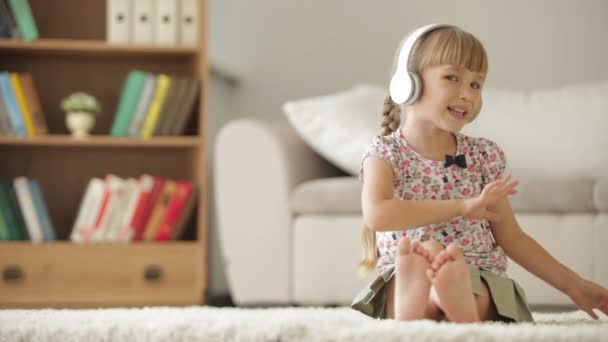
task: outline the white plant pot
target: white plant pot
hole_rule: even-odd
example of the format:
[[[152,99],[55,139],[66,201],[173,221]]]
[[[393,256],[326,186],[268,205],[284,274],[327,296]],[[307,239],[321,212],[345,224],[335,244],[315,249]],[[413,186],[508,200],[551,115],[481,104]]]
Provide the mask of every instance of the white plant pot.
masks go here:
[[[84,112],[71,112],[66,115],[66,124],[71,133],[74,138],[84,138],[88,136],[95,124],[95,116],[92,114]]]

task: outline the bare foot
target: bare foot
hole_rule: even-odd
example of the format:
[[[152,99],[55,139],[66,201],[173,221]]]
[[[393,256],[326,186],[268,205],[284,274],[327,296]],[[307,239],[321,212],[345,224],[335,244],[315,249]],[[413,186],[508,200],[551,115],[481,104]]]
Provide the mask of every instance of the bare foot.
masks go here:
[[[431,254],[417,241],[410,242],[408,238],[402,237],[399,242],[395,263],[396,270],[395,277],[395,294],[394,311],[396,320],[416,320],[425,318],[425,310],[429,296],[431,282],[425,275],[433,260]]]
[[[447,248],[439,253],[435,258],[431,266],[426,273],[432,284],[439,301],[438,305],[445,314],[448,320],[454,322],[476,322],[480,321],[475,299],[473,294],[469,267],[464,258],[461,248],[454,244],[450,244]]]

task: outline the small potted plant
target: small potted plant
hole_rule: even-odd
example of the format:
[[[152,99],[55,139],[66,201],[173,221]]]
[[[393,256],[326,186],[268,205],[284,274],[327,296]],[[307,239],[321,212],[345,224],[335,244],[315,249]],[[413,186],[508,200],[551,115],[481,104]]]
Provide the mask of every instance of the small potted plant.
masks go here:
[[[95,124],[96,118],[101,112],[101,108],[95,97],[83,92],[76,92],[63,99],[61,103],[61,107],[64,112],[66,112],[66,125],[74,138],[83,138],[88,136]]]

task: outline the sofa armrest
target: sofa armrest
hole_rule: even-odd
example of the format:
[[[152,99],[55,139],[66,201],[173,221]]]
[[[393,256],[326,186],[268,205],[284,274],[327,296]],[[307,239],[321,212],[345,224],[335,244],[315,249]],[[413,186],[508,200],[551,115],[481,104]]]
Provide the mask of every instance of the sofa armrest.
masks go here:
[[[226,273],[234,302],[238,304],[279,303],[291,303],[292,295],[291,283],[292,247],[291,236],[292,212],[290,208],[290,195],[295,186],[304,181],[343,174],[310,149],[289,125],[250,119],[239,119],[231,122],[224,126],[218,134],[214,152],[214,170],[216,209],[219,235],[226,266]]]

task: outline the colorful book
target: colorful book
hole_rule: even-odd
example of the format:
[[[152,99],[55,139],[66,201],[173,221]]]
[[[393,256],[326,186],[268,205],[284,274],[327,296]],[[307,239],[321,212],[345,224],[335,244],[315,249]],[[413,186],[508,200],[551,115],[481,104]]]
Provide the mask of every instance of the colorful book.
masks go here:
[[[4,13],[5,15],[5,19],[7,20],[10,31],[10,35],[6,38],[21,39],[21,34],[19,31],[15,18],[8,2],[10,0],[0,0],[0,12]]]
[[[188,81],[188,85],[185,93],[181,99],[177,108],[176,107],[175,119],[173,123],[172,127],[170,131],[170,135],[181,135],[185,133],[187,125],[192,113],[195,106],[196,101],[200,92],[200,81],[195,78],[190,78]]]
[[[70,236],[71,241],[76,242],[86,242],[94,229],[96,219],[102,203],[104,188],[104,183],[102,179],[98,178],[91,178],[89,181],[79,207],[78,213]]]
[[[39,34],[28,0],[9,0],[9,3],[16,22],[22,37],[25,40],[31,40],[39,38]]]
[[[49,213],[47,206],[44,199],[43,193],[41,188],[40,183],[37,179],[28,179],[28,184],[30,188],[30,192],[32,196],[33,201],[43,234],[45,240],[49,241],[56,240],[56,235]]]
[[[14,135],[15,133],[12,127],[10,119],[9,114],[8,108],[1,91],[0,92],[0,134],[5,135]]]
[[[18,136],[26,136],[27,132],[14,92],[9,71],[0,72],[0,90],[2,93],[3,98],[8,110],[12,128]]]
[[[153,134],[155,130],[160,112],[165,101],[166,96],[171,82],[171,77],[164,74],[160,74],[157,78],[157,83],[154,95],[144,122],[140,136],[143,138],[150,138]]]
[[[25,220],[26,225],[31,241],[40,242],[44,240],[44,234],[35,207],[32,195],[30,191],[29,182],[26,177],[18,177],[13,180],[14,186],[21,211]]]
[[[129,136],[135,137],[139,137],[151,102],[153,97],[156,86],[156,76],[152,74],[145,74],[145,80],[144,87],[140,97],[132,120],[129,127]]]
[[[168,126],[171,126],[176,117],[176,110],[185,91],[188,81],[186,77],[178,76],[173,76],[166,98],[155,129],[153,135],[158,136],[167,135]]]
[[[171,239],[178,227],[177,226],[178,222],[183,215],[188,215],[187,211],[192,209],[192,206],[187,207],[192,196],[193,187],[191,182],[181,180],[176,182],[176,190],[169,203],[166,211],[160,224],[156,234],[156,241],[166,241]]]
[[[137,70],[132,70],[128,75],[123,85],[120,99],[110,133],[115,136],[127,136],[134,113],[144,85],[145,77],[144,72]]]
[[[116,233],[116,241],[127,242],[133,240],[134,231],[131,227],[131,223],[135,214],[143,194],[145,191],[149,192],[153,184],[153,179],[151,176],[143,175],[137,180],[133,180],[134,182],[133,188],[127,201],[125,212],[119,224],[118,230]],[[142,181],[143,177],[149,177],[145,185]]]
[[[11,82],[20,111],[25,125],[26,131],[28,136],[35,136],[33,123],[30,112],[27,106],[21,85],[20,79],[18,73],[11,72],[10,75]]]
[[[35,86],[32,74],[28,72],[24,73],[20,73],[19,76],[20,83],[25,100],[26,105],[29,110],[33,126],[34,135],[43,135],[48,133],[48,128],[45,116],[43,112],[39,96]]]
[[[21,236],[17,222],[10,203],[11,200],[6,185],[8,183],[1,179],[0,184],[0,220],[4,221],[0,223],[5,225],[8,235],[7,240],[20,240]]]
[[[147,241],[154,241],[156,238],[157,231],[159,227],[164,216],[171,199],[176,191],[176,181],[168,179],[165,183],[158,199],[152,211],[152,213],[148,223],[146,226],[144,234],[143,239]]]
[[[1,206],[0,209],[0,240],[6,241],[7,240],[11,240],[11,234],[9,230],[9,225],[8,221],[5,217],[5,213],[3,212]]]
[[[116,210],[116,204],[119,200],[119,196],[118,194],[123,185],[124,180],[117,176],[109,174],[104,177],[104,193],[101,208],[100,206],[99,214],[96,220],[95,228],[89,240],[99,242],[106,240],[105,236],[106,236],[108,224]]]
[[[17,225],[18,233],[18,240],[30,240],[29,234],[26,226],[24,218],[19,205],[13,182],[9,180],[2,180],[0,183],[2,187],[4,187],[6,193],[8,193],[9,203],[10,210]]]
[[[154,207],[157,201],[160,196],[162,190],[166,179],[165,178],[156,176],[157,177],[153,177],[153,184],[149,194],[146,199],[140,210],[140,207],[134,217],[134,221],[132,224],[134,232],[133,241],[141,241],[147,226]]]
[[[12,37],[11,28],[11,24],[10,11],[7,5],[4,0],[0,0],[0,38],[10,38]]]
[[[132,196],[136,193],[138,182],[134,179],[130,178],[123,181],[122,185],[119,187],[114,195],[115,199],[112,204],[111,214],[107,223],[105,231],[106,231],[105,238],[106,241],[118,241],[118,235],[125,216],[127,215],[127,208],[130,204]]]

